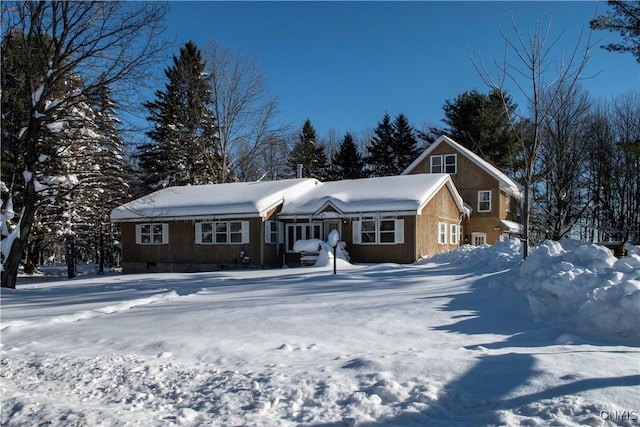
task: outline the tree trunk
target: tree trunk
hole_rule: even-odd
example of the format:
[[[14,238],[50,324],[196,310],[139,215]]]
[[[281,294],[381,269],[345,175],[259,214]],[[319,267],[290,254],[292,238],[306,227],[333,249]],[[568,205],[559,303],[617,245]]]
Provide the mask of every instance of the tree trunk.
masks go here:
[[[99,237],[99,247],[98,268],[98,274],[104,274],[105,253],[104,240],[103,229],[102,224],[100,224]]]
[[[75,249],[74,238],[71,236],[69,236],[66,241],[66,259],[67,267],[68,279],[71,279],[75,277]]]
[[[24,191],[24,206],[19,220],[20,234],[13,242],[8,256],[3,266],[1,287],[14,289],[16,288],[17,276],[22,256],[27,246],[28,240],[33,222],[36,209],[36,198],[37,196],[33,180],[26,183]]]

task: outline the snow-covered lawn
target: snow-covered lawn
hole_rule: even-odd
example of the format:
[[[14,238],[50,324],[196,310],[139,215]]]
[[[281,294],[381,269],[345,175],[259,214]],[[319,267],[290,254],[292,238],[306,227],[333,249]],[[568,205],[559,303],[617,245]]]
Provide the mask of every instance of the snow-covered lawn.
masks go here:
[[[1,382],[2,426],[111,426],[130,425],[311,426],[614,425],[640,424],[640,255],[617,260],[594,246],[545,243],[521,266],[516,244],[511,242],[490,247],[466,248],[406,266],[392,265],[341,266],[334,277],[331,266],[273,270],[180,274],[117,275],[41,282],[22,279],[18,291],[2,290]]]

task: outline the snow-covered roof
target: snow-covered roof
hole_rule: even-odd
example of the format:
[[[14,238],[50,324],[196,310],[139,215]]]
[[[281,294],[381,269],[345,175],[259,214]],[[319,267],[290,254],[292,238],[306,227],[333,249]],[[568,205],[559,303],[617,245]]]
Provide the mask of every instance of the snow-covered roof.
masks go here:
[[[464,155],[485,171],[496,178],[499,182],[500,188],[510,195],[519,198],[523,198],[523,192],[522,187],[513,180],[490,163],[486,161],[471,151],[447,136],[442,135],[435,141],[412,163],[402,172],[402,175],[406,175],[420,163],[443,142],[448,144]]]
[[[411,215],[419,214],[421,210],[443,186],[448,186],[460,211],[464,213],[464,204],[448,174],[416,174],[410,175],[355,179],[320,183],[308,191],[286,199],[278,217],[287,218],[304,215],[332,216],[359,215],[367,213],[387,213]]]
[[[524,230],[524,226],[521,224],[513,221],[507,220],[500,220],[501,225],[505,227],[506,227],[508,232],[514,234],[523,234]]]
[[[286,197],[294,197],[299,193],[303,193],[318,185],[319,181],[308,178],[273,181],[246,182],[219,184],[169,187],[155,192],[114,209],[111,214],[111,220],[115,222],[126,221],[141,221],[155,218],[170,219],[189,219],[209,217],[246,217],[265,216],[267,212],[283,203]]]

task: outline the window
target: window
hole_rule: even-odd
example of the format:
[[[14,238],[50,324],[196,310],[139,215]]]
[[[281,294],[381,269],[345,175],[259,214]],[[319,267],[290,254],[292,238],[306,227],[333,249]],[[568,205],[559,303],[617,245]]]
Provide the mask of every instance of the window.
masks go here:
[[[442,156],[440,155],[435,155],[430,157],[430,172],[433,173],[442,173]]]
[[[216,222],[196,223],[196,244],[238,244],[249,243],[249,221],[218,221]]]
[[[478,211],[481,212],[490,212],[491,210],[491,190],[484,190],[478,192]]]
[[[505,210],[508,214],[511,210],[511,198],[509,195],[505,195]]]
[[[447,234],[447,224],[439,221],[438,226],[438,243],[441,244],[446,244],[447,242],[447,238],[446,240]]]
[[[353,244],[373,245],[376,244],[400,244],[404,243],[404,219],[365,219],[353,222]]]
[[[486,242],[486,233],[481,233],[475,232],[471,234],[472,239],[472,243],[475,247],[476,246],[484,245]]]
[[[364,244],[370,243],[375,244],[376,242],[376,220],[363,220],[361,223],[361,242]]]
[[[136,224],[136,244],[145,245],[160,245],[169,243],[169,233],[168,224],[158,223],[152,224]]]
[[[450,244],[452,244],[457,245],[459,240],[459,229],[457,224],[450,224]]]
[[[265,222],[265,243],[270,244],[274,244],[283,243],[282,229],[283,231],[282,223],[275,221],[270,220]]]
[[[292,224],[287,224],[286,231],[287,238],[286,239],[286,251],[290,253],[294,252],[293,248],[296,241],[299,240],[318,239],[322,239],[323,236],[321,223],[294,223]]]
[[[430,157],[430,169],[431,173],[440,173],[457,174],[457,154],[446,154],[444,155],[434,155]]]

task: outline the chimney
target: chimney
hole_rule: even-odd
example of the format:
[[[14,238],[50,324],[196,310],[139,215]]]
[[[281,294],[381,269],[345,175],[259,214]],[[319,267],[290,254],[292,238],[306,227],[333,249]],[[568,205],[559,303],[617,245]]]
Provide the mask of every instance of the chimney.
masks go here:
[[[303,165],[301,164],[297,164],[297,178],[302,178],[303,169]]]

